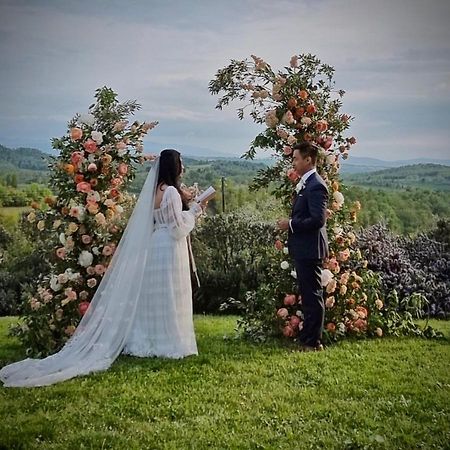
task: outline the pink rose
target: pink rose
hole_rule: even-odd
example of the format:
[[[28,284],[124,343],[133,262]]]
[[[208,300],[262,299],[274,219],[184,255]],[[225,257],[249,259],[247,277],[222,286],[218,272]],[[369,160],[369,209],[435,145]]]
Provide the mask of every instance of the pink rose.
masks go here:
[[[90,139],[87,139],[83,145],[84,149],[89,153],[93,153],[97,151],[98,147],[97,148],[97,144],[93,139],[89,138]]]
[[[330,322],[326,324],[326,330],[331,333],[334,333],[336,329],[336,325],[334,323]]]
[[[288,156],[292,154],[292,148],[289,146],[285,146],[284,145],[283,150],[284,155]]]
[[[284,305],[287,306],[292,306],[296,304],[296,296],[293,294],[287,294],[284,299]]]
[[[299,179],[299,174],[294,170],[296,169],[290,168],[287,172],[286,174],[290,181],[294,183]]]
[[[78,166],[84,159],[84,157],[82,153],[80,152],[73,152],[71,155],[71,161],[74,165]]]
[[[82,242],[87,245],[88,244],[92,242],[92,237],[86,234],[83,234],[81,238]]]
[[[76,185],[76,190],[79,192],[87,193],[91,191],[92,189],[90,183],[86,182],[81,182]]]
[[[286,337],[293,337],[295,334],[294,330],[291,326],[290,324],[289,324],[284,327],[283,328],[283,335]]]
[[[63,247],[56,249],[56,254],[58,258],[63,259],[65,259],[66,253],[66,251],[64,247]]]
[[[110,256],[113,252],[111,247],[107,245],[103,247],[102,254],[105,256]]]
[[[95,267],[95,273],[99,275],[102,275],[106,270],[105,266],[101,264],[97,264]]]
[[[90,172],[96,172],[97,170],[97,165],[94,163],[90,163],[87,170]]]
[[[289,320],[291,326],[294,330],[299,327],[300,322],[300,318],[298,316],[294,315],[292,317],[291,315],[290,322]]]
[[[86,301],[82,301],[84,302],[80,302],[78,306],[78,310],[81,316],[85,316],[84,315],[88,309],[90,305],[90,303]]]

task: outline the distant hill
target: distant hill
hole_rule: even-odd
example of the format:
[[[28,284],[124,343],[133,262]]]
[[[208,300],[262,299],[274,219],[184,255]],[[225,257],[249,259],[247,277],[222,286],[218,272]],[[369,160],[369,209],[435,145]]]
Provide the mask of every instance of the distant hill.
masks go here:
[[[46,184],[48,179],[48,163],[50,159],[50,155],[37,149],[29,148],[23,148],[11,149],[0,145],[0,176],[4,176],[15,173],[19,184],[26,184],[34,182],[44,184]]]
[[[369,173],[352,174],[344,173],[342,178],[346,184],[374,188],[397,189],[414,188],[429,189],[439,191],[450,191],[450,166],[437,164],[417,164],[380,170]]]
[[[386,169],[423,164],[435,164],[439,165],[450,166],[450,159],[443,159],[423,158],[407,160],[385,161],[374,158],[350,156],[347,160],[341,160],[341,173],[346,174],[367,173],[374,172]]]

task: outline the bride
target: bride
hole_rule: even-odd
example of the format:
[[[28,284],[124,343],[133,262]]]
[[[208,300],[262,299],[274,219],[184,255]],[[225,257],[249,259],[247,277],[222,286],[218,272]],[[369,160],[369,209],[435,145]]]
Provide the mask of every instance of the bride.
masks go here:
[[[0,378],[7,387],[27,387],[48,385],[92,372],[106,370],[121,353],[142,357],[156,356],[160,357],[179,358],[197,354],[192,312],[192,299],[187,238],[206,203],[194,203],[190,209],[183,211],[183,202],[179,185],[183,167],[179,151],[168,149],[162,151],[149,172],[134,210],[111,262],[89,306],[73,336],[59,352],[42,360],[28,359],[11,364],[0,370]]]

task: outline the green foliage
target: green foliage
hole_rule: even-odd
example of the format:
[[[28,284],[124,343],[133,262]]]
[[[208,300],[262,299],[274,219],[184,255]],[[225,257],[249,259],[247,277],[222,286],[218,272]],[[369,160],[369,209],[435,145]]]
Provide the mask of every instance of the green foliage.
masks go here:
[[[450,166],[434,164],[417,164],[413,165],[382,170],[374,172],[349,175],[343,175],[343,180],[349,185],[354,185],[373,188],[396,189],[419,188],[425,190],[450,192]]]
[[[9,449],[43,448],[48,449],[219,449],[324,449],[331,450],[356,449],[385,450],[446,449],[450,440],[449,418],[450,352],[450,322],[434,321],[432,326],[445,332],[447,340],[426,340],[415,337],[342,342],[319,353],[299,353],[272,341],[261,346],[233,338],[236,317],[195,316],[194,320],[200,355],[181,360],[120,357],[108,371],[78,378],[49,387],[29,389],[0,388],[0,448]],[[0,366],[24,358],[22,349],[16,340],[7,336],[7,327],[14,319],[0,319]]]
[[[437,221],[450,217],[450,203],[448,199],[448,193],[441,191],[432,191],[419,188],[403,190],[385,190],[368,188],[356,186],[348,186],[345,190],[346,199],[351,202],[359,200],[362,207],[358,215],[356,224],[363,228],[382,222],[386,223],[393,232],[403,234],[414,234],[429,231],[434,227]]]
[[[227,302],[229,307],[228,312],[236,311],[233,307],[238,302],[242,302],[248,291],[254,290],[265,281],[266,272],[265,268],[270,263],[270,250],[273,245],[274,228],[273,223],[262,222],[256,214],[252,215],[244,210],[231,213],[206,217],[193,233],[192,238],[193,248],[196,259],[198,274],[202,284],[196,293],[194,307],[197,312],[218,312],[222,303]]]

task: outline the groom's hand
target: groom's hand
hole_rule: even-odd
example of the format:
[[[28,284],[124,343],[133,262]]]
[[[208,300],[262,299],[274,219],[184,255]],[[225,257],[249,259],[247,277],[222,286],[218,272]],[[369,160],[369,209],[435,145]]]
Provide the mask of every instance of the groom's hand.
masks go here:
[[[289,226],[289,220],[287,219],[278,219],[276,225],[277,223],[277,227],[282,231],[284,231],[288,230]]]

